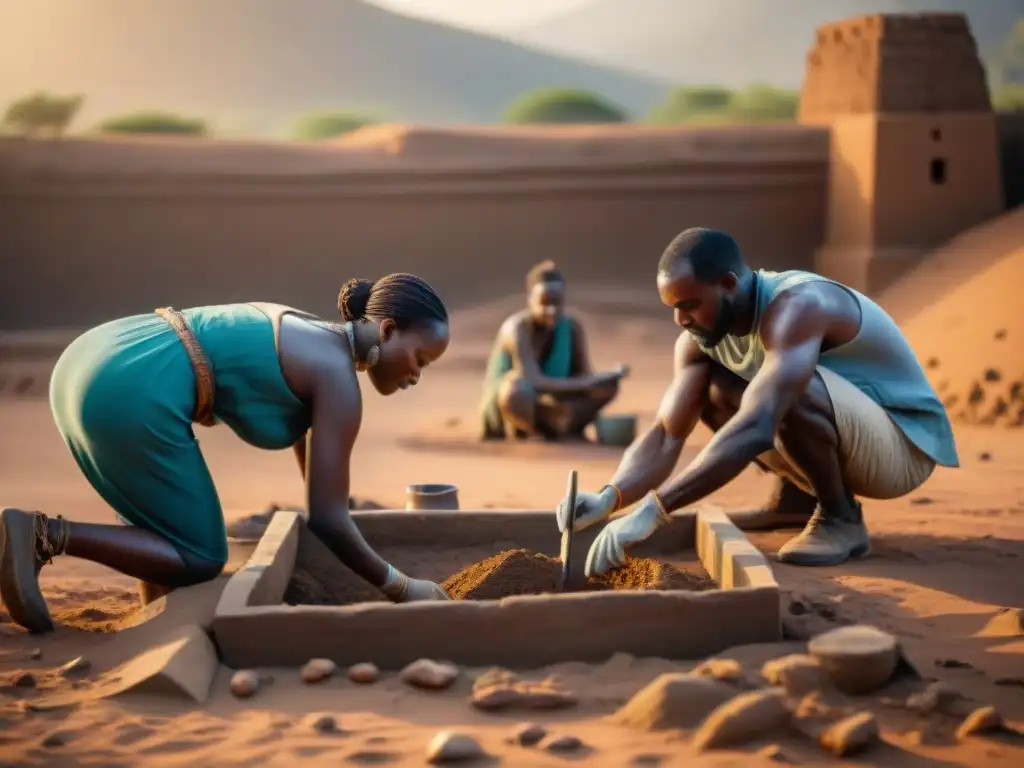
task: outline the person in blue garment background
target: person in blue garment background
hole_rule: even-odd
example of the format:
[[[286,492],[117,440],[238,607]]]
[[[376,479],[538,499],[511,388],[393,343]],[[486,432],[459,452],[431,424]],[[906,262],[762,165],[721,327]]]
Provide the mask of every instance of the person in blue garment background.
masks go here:
[[[581,439],[584,430],[618,394],[618,383],[628,372],[626,365],[609,372],[593,373],[584,331],[581,322],[565,313],[566,279],[554,261],[547,260],[534,265],[526,276],[527,306],[505,320],[493,345],[488,364],[481,407],[481,437],[485,440],[521,439],[538,436],[548,440]]]

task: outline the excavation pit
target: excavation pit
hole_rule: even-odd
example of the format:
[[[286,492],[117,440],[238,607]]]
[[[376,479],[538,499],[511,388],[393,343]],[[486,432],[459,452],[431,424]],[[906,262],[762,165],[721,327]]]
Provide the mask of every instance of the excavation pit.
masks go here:
[[[415,513],[391,510],[352,513],[366,540],[387,560],[411,576],[443,583],[455,600],[395,605],[336,560],[296,513],[278,512],[247,564],[231,578],[219,603],[212,631],[228,666],[296,666],[313,657],[329,657],[341,665],[368,661],[393,670],[419,658],[430,657],[473,666],[494,665],[525,669],[572,660],[600,662],[616,653],[684,659],[710,655],[729,646],[780,640],[779,590],[768,562],[719,509],[672,514],[672,520],[632,551],[626,565],[601,578],[582,579],[576,592],[559,592],[558,531],[550,511],[476,511]],[[589,547],[601,525],[578,533],[570,567],[581,574]]]

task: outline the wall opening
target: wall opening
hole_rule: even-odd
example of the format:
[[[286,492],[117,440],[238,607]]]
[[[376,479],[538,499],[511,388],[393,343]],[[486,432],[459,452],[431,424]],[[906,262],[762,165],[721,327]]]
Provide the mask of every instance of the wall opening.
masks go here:
[[[946,183],[947,173],[946,160],[943,158],[933,158],[930,162],[930,168],[929,170],[930,180],[933,185],[943,185]]]

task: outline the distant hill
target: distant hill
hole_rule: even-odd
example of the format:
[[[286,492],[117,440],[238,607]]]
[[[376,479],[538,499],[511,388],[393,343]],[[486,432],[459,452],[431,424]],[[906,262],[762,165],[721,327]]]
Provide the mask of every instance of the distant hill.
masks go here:
[[[88,127],[109,115],[151,107],[204,117],[227,132],[266,135],[282,132],[300,113],[320,107],[370,111],[386,119],[435,123],[494,122],[513,99],[535,87],[560,86],[595,90],[632,112],[644,113],[664,96],[666,85],[653,78],[624,73],[608,66],[584,63],[563,55],[535,51],[512,42],[396,14],[357,0],[0,0],[0,107],[36,89],[83,93],[87,100],[74,128]]]
[[[757,80],[784,87],[799,88],[803,75],[805,55],[813,41],[815,28],[821,24],[870,13],[966,12],[980,48],[984,53],[1003,40],[1016,18],[1024,18],[1024,0],[717,0],[705,3],[676,0],[591,0],[590,4],[538,26],[515,32],[515,40],[596,62],[617,66],[682,84],[718,84],[735,87]]]

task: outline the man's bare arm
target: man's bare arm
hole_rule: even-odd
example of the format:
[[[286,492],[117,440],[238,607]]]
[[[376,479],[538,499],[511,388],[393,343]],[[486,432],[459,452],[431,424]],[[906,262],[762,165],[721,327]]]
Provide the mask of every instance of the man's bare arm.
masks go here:
[[[689,333],[682,333],[675,344],[673,380],[662,399],[655,424],[627,449],[611,481],[621,496],[621,508],[639,500],[648,492],[668,479],[679,458],[683,445],[696,425],[705,403],[710,376],[710,361]]]
[[[737,412],[714,436],[705,447],[684,470],[659,488],[658,495],[668,512],[696,502],[725,485],[741,473],[757,456],[773,447],[774,436],[788,411],[805,392],[816,370],[822,343],[831,320],[817,295],[794,292],[780,296],[771,304],[762,322],[762,336],[766,352],[765,363],[746,389]]]

